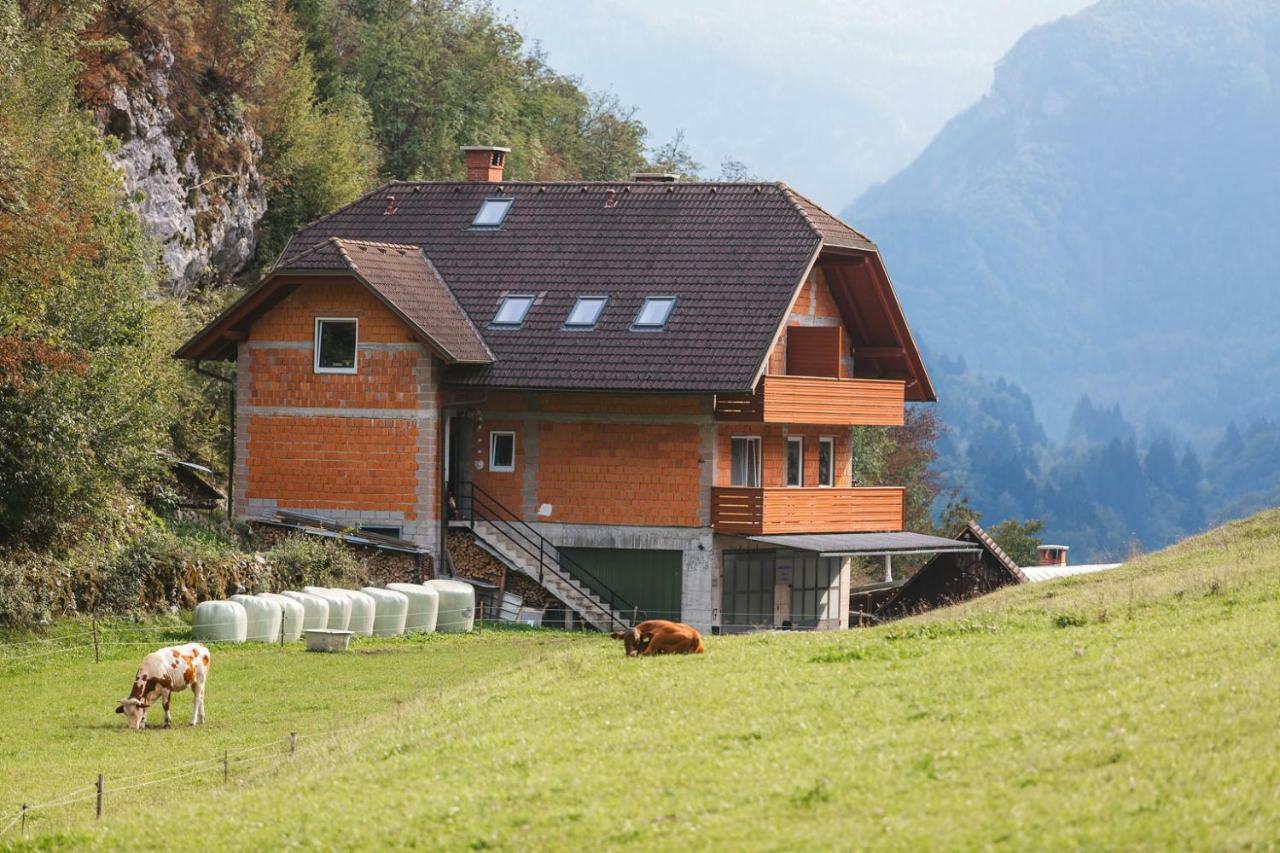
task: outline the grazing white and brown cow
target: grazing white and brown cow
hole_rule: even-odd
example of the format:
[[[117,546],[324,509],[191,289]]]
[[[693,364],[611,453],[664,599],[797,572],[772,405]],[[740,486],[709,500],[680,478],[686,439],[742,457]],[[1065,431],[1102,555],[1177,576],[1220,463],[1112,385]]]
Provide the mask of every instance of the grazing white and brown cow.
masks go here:
[[[699,632],[688,625],[667,620],[646,620],[625,631],[613,632],[612,638],[623,640],[626,656],[662,654],[700,654],[704,652],[704,646]]]
[[[147,655],[138,669],[129,697],[121,701],[115,712],[124,715],[131,729],[146,729],[147,710],[158,695],[161,699],[165,714],[165,728],[171,727],[170,701],[172,693],[192,688],[194,700],[194,708],[191,726],[205,722],[204,700],[206,683],[210,667],[210,654],[206,647],[196,642],[180,646],[168,647]]]

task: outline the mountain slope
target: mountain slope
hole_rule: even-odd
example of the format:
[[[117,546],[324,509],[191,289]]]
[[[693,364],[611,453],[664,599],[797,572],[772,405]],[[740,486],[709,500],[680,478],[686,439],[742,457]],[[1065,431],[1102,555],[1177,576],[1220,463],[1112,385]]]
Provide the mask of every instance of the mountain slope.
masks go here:
[[[1084,392],[1103,405],[1119,402],[1140,421],[1170,422],[1199,435],[1231,418],[1247,419],[1275,410],[1280,376],[1280,299],[1272,285],[1280,266],[1280,163],[1275,156],[1280,124],[1280,8],[1258,2],[1106,0],[1089,9],[1027,33],[998,66],[991,93],[952,121],[909,169],[867,192],[845,215],[881,245],[917,331],[934,350],[963,354],[978,370],[1008,376],[1029,390],[1054,431],[1063,427],[1073,404]]]

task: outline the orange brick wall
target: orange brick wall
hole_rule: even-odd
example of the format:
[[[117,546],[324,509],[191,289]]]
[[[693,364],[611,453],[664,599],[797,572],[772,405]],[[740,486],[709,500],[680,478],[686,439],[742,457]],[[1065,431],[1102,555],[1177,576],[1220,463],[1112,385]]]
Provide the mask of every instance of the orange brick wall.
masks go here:
[[[816,266],[803,286],[789,317],[788,326],[806,324],[802,318],[807,318],[810,324],[814,318],[822,320],[842,320],[841,314],[833,296],[823,270]],[[785,329],[770,354],[767,369],[768,374],[781,375],[786,373],[787,334]],[[850,339],[846,328],[845,340]]]
[[[241,402],[258,406],[413,409],[417,406],[414,367],[422,356],[417,352],[406,350],[360,352],[357,360],[358,374],[315,373],[313,365],[313,352],[309,349],[248,349],[248,362],[240,367],[251,371],[249,399]],[[365,329],[363,322],[359,328],[362,343]]]
[[[282,507],[405,512],[405,519],[415,518],[416,459],[418,432],[414,421],[399,419],[374,419],[339,417],[254,416],[249,421],[247,497],[273,499]]]
[[[731,486],[731,439],[735,436],[761,436],[761,486],[766,487],[785,487],[786,437],[791,436],[802,436],[804,440],[804,487],[818,486],[818,441],[822,436],[835,438],[834,487],[847,487],[851,485],[850,465],[851,443],[850,429],[846,426],[823,427],[743,424],[718,424],[717,429],[717,444],[715,486]]]
[[[472,480],[505,507],[516,513],[521,512],[525,471],[527,427],[522,420],[495,418],[486,417],[473,434],[472,460],[483,465],[478,470],[473,463],[469,475]],[[515,431],[515,470],[510,472],[494,472],[488,469],[491,431]]]
[[[552,421],[539,424],[538,504],[550,504],[554,510],[547,520],[575,523],[686,526],[699,525],[700,435],[697,424],[564,423]]]
[[[359,321],[359,341],[384,343],[409,342],[414,339],[407,326],[359,283],[350,280],[323,279],[305,282],[253,324],[249,336],[250,341],[278,341],[309,342],[314,339],[314,321],[316,317],[356,317]]]

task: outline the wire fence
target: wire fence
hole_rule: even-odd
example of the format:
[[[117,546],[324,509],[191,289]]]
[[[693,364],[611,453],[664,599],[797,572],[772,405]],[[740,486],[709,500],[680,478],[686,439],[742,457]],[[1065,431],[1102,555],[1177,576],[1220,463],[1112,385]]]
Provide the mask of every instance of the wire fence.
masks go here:
[[[224,749],[222,754],[210,758],[109,780],[106,774],[99,774],[93,783],[61,793],[48,801],[23,804],[12,812],[0,811],[0,840],[17,827],[25,837],[28,821],[35,813],[67,808],[95,800],[95,819],[101,819],[105,814],[108,795],[115,795],[202,774],[222,772],[224,782],[231,782],[232,771],[270,760],[280,760],[313,750],[339,736],[361,729],[361,726],[348,726],[311,733],[295,732],[261,743],[235,749]],[[265,750],[272,750],[260,755],[251,755]]]

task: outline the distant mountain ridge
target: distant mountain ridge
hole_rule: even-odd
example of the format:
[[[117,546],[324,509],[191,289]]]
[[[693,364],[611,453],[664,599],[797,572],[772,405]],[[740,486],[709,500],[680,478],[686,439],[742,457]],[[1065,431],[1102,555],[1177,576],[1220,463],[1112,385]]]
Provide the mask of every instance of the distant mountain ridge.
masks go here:
[[[1028,390],[1051,432],[1061,435],[1075,403],[1085,394],[1103,408],[1119,402],[1136,424],[1167,427],[1206,446],[1233,418],[1242,422],[1280,412],[1280,239],[1280,5],[1246,0],[1104,0],[1093,7],[1026,33],[998,65],[990,94],[951,121],[909,168],[863,195],[844,216],[879,243],[917,334],[936,352],[963,354],[971,366],[989,375],[1004,375]]]

